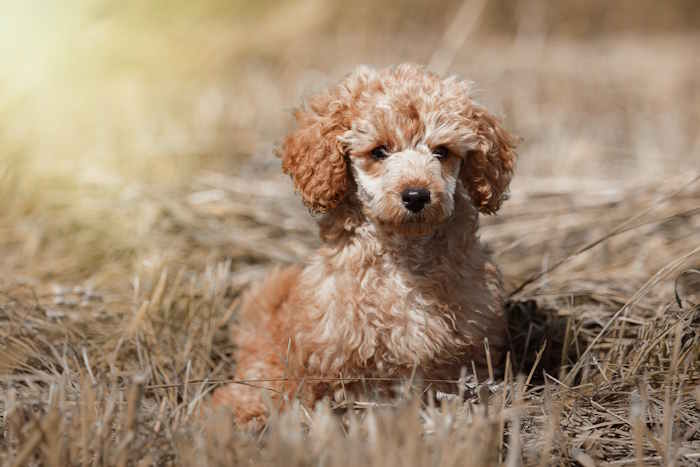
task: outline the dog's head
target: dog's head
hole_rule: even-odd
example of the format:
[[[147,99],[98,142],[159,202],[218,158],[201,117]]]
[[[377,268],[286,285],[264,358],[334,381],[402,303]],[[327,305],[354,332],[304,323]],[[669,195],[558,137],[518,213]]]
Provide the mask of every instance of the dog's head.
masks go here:
[[[352,194],[359,202],[365,216],[375,223],[408,234],[426,234],[452,217],[455,209],[455,197],[460,190],[466,190],[475,208],[484,213],[494,213],[500,207],[511,178],[516,157],[514,138],[503,129],[497,119],[470,99],[468,83],[452,78],[443,79],[415,65],[402,65],[379,71],[364,67],[359,68],[336,86],[310,99],[307,105],[296,112],[297,129],[287,136],[281,148],[283,170],[290,175],[305,204],[314,212],[326,212],[334,209]]]

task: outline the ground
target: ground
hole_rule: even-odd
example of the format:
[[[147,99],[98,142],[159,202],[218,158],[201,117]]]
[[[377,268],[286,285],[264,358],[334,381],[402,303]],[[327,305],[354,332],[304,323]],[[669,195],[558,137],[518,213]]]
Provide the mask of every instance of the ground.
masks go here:
[[[356,31],[356,16],[329,29],[329,19],[339,15],[307,0],[268,13],[246,12],[256,18],[236,28],[217,17],[187,12],[200,21],[191,29],[182,17],[152,18],[132,4],[123,16],[91,10],[82,17],[55,12],[63,27],[47,28],[26,43],[27,53],[4,78],[0,102],[0,381],[0,464],[5,465],[497,465],[700,465],[700,175],[700,64],[693,47],[700,39],[691,33],[548,38],[526,23],[514,37],[455,35],[449,25],[417,35],[414,22],[391,21]],[[230,378],[234,364],[227,330],[238,309],[240,293],[276,265],[301,261],[318,243],[315,224],[281,171],[272,150],[291,123],[290,109],[305,95],[340,77],[358,63],[384,65],[401,61],[425,62],[476,81],[480,100],[505,118],[505,125],[523,138],[511,196],[497,216],[483,218],[482,236],[503,270],[508,290],[511,352],[507,363],[494,369],[494,380],[471,382],[438,404],[428,404],[407,385],[404,397],[389,404],[323,404],[315,408],[299,407],[273,418],[263,433],[241,432],[224,413],[203,418],[198,408],[216,386]],[[71,52],[41,55],[48,42]],[[74,40],[87,33],[94,48]],[[465,20],[464,10],[448,16]]]

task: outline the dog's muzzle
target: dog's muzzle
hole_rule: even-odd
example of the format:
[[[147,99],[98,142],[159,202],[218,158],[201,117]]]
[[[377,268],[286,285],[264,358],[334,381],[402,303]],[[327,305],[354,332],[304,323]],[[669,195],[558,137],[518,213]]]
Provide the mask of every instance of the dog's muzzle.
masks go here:
[[[431,199],[430,191],[423,188],[408,188],[402,191],[401,196],[404,207],[414,213],[421,211],[426,205],[430,203]]]

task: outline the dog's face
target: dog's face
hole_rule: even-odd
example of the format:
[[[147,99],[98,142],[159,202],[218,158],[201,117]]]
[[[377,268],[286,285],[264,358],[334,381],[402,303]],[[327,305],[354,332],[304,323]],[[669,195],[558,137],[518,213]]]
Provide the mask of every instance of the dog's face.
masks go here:
[[[452,78],[445,80],[414,65],[403,65],[382,71],[360,68],[330,91],[312,98],[306,108],[297,111],[298,128],[286,138],[281,152],[284,171],[290,174],[306,205],[315,211],[325,212],[334,209],[353,192],[365,216],[377,224],[408,235],[427,234],[451,218],[455,210],[455,196],[465,188],[475,207],[485,213],[496,212],[511,178],[515,158],[513,138],[501,128],[497,120],[470,100],[468,84]]]
[[[361,115],[353,121],[352,129],[343,134],[341,141],[348,156],[356,188],[356,195],[366,216],[375,222],[394,231],[417,235],[428,233],[451,217],[454,210],[454,197],[457,189],[462,160],[460,156],[464,149],[460,143],[452,138],[453,133],[440,131],[426,123],[430,110],[423,115],[406,96],[389,97],[384,95],[379,107],[363,110]]]

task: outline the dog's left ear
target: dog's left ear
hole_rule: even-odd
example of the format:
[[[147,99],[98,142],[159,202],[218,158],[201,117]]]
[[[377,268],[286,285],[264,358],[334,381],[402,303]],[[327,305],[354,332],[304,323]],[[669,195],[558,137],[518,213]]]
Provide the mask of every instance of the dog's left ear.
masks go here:
[[[499,120],[480,107],[474,106],[470,110],[469,118],[476,134],[475,143],[465,156],[460,175],[461,180],[478,210],[485,214],[493,214],[498,210],[506,195],[513,172],[516,156],[516,138],[507,132],[501,125]]]

